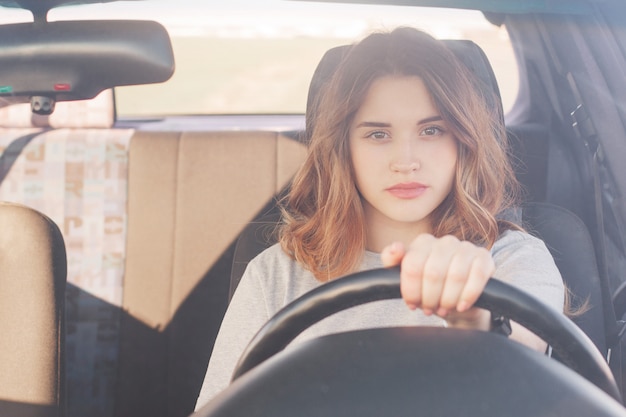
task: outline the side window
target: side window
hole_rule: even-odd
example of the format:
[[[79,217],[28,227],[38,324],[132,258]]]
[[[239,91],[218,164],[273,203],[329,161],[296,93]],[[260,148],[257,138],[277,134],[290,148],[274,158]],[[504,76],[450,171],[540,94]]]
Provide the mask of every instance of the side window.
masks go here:
[[[475,37],[469,36],[468,39],[471,39],[481,47],[487,56],[491,64],[495,74],[502,99],[505,114],[511,109],[517,97],[519,86],[519,73],[516,59],[505,26],[497,27],[492,25],[489,29],[479,34]]]

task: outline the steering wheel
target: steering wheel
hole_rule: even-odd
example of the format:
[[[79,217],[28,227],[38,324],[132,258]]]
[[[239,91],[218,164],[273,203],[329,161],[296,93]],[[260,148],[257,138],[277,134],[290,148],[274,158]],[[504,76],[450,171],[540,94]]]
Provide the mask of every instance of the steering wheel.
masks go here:
[[[232,377],[233,381],[242,375],[282,350],[302,332],[315,323],[335,313],[354,306],[374,301],[401,297],[400,290],[399,267],[387,269],[383,268],[359,272],[334,280],[313,290],[289,304],[277,313],[254,337],[242,355]],[[499,280],[490,279],[475,305],[488,310],[493,314],[505,316],[527,328],[548,343],[566,365],[600,388],[621,403],[621,395],[610,369],[604,359],[591,340],[572,322],[563,315],[529,295]]]

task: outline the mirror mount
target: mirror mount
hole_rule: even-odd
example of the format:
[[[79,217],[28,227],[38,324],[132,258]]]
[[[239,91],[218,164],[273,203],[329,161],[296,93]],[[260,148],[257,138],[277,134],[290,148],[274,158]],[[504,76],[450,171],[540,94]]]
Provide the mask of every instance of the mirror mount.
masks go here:
[[[32,112],[39,115],[49,115],[53,113],[55,106],[56,102],[54,98],[43,96],[33,96],[30,98],[31,110]]]
[[[55,7],[64,3],[63,0],[55,2],[38,0],[12,0],[20,7],[29,10],[33,15],[34,21],[37,23],[42,23],[47,21],[47,15],[50,10]]]

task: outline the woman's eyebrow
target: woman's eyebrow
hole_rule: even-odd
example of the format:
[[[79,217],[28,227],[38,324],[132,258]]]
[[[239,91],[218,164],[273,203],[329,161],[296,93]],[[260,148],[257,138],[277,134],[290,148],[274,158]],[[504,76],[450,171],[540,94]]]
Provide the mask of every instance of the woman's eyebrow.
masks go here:
[[[418,122],[418,125],[429,123],[437,121],[441,121],[443,120],[441,116],[437,115],[436,116],[432,116],[421,120]]]
[[[356,128],[365,127],[371,128],[372,127],[381,128],[390,127],[391,125],[390,123],[378,122],[371,122],[366,121],[359,123],[356,127]]]
[[[384,128],[391,127],[390,123],[381,122],[377,122],[363,121],[356,126],[356,128],[365,127],[370,128],[374,127],[375,128]],[[443,120],[441,116],[437,115],[435,116],[428,117],[417,122],[417,125],[419,125]]]

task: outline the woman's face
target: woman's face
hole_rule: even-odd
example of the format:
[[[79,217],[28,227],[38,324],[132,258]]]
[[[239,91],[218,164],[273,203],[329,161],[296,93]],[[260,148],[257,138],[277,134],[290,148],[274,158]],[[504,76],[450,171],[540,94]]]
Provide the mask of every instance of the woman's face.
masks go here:
[[[384,235],[383,239],[401,240],[404,233],[412,240],[417,234],[432,231],[429,216],[442,202],[452,189],[458,152],[457,141],[441,118],[421,78],[412,76],[384,76],[373,82],[350,127],[350,152],[356,178],[356,185],[362,196],[369,243],[371,233]]]

